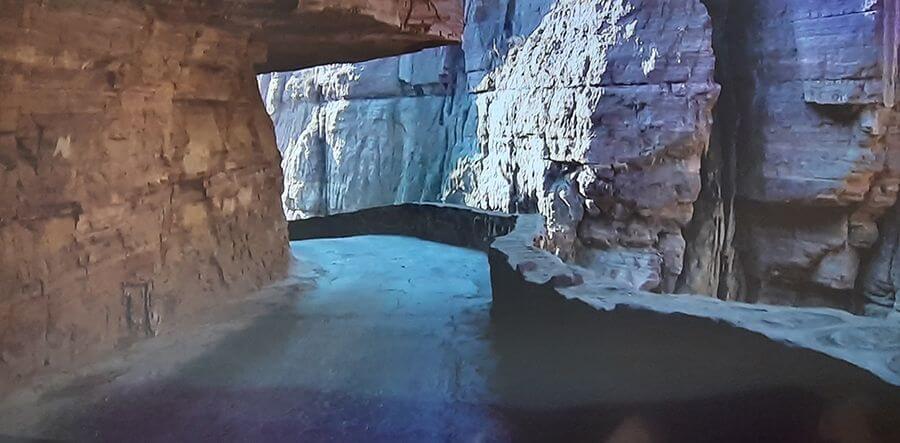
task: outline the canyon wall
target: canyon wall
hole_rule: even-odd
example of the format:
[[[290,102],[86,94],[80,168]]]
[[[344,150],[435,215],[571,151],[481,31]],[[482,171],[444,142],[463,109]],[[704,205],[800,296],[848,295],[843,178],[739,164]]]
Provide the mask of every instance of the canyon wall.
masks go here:
[[[825,304],[858,310],[861,300],[853,296],[860,282],[859,270],[879,236],[876,222],[895,201],[900,177],[891,161],[900,147],[886,135],[896,127],[893,108],[896,71],[896,1],[804,1],[768,0],[751,3],[731,2],[731,46],[723,61],[742,69],[732,69],[723,81],[730,87],[737,121],[732,134],[722,134],[722,141],[733,144],[735,215],[735,246],[744,283],[743,294],[728,294],[738,299],[795,304]]]
[[[546,248],[575,263],[595,269],[615,284],[664,292],[699,293],[730,300],[837,307],[883,314],[895,307],[897,279],[893,264],[898,235],[883,213],[895,203],[899,180],[895,164],[898,2],[894,1],[735,0],[677,1],[468,0],[462,46],[351,65],[339,65],[260,77],[260,87],[275,125],[286,177],[283,204],[290,219],[405,201],[445,201],[510,212],[540,212],[548,218]]]
[[[680,230],[691,219],[692,204],[700,190],[700,159],[706,148],[718,86],[713,82],[712,27],[700,0],[680,0],[592,2],[564,1],[469,2],[462,46],[355,65],[342,65],[260,77],[261,89],[274,120],[286,176],[285,209],[289,218],[327,214],[394,202],[441,200],[487,209],[510,211],[540,211],[550,220],[546,247],[563,256],[588,265],[617,281],[647,289],[672,288],[681,269],[684,241]]]
[[[356,65],[337,65],[318,67],[289,74],[276,73],[260,76],[263,96],[268,110],[273,116],[279,147],[282,151],[285,177],[284,209],[289,219],[305,218],[405,201],[433,201],[439,199],[442,177],[441,165],[447,150],[447,126],[450,122],[447,89],[440,82],[448,64],[444,58],[454,53],[450,48],[437,48],[413,55],[376,60]]]
[[[306,67],[319,62],[353,61],[457,41],[461,28],[461,5],[447,0],[428,5],[371,1],[222,1],[214,7],[194,2],[34,1],[2,0],[0,4],[0,186],[0,314],[0,379],[12,381],[43,366],[62,365],[88,353],[154,334],[197,307],[223,301],[228,295],[247,293],[282,276],[289,263],[286,225],[278,199],[283,181],[271,122],[264,109],[253,78],[262,69]]]

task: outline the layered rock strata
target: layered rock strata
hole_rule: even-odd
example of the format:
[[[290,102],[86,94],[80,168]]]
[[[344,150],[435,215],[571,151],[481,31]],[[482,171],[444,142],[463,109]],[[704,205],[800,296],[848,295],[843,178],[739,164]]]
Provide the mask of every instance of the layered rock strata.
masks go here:
[[[731,17],[733,47],[729,62],[744,68],[732,71],[735,105],[740,122],[735,129],[736,193],[737,198],[736,245],[747,286],[743,295],[729,294],[736,299],[796,304],[826,304],[853,309],[852,293],[857,286],[861,260],[879,237],[876,221],[896,200],[900,177],[892,159],[900,148],[888,134],[896,129],[894,105],[897,53],[895,37],[898,30],[895,1],[864,1],[838,2],[770,0],[755,2],[731,2]]]
[[[0,5],[0,184],[0,321],[0,379],[11,381],[42,366],[61,365],[89,352],[119,344],[125,339],[154,335],[193,307],[222,300],[226,295],[251,291],[283,275],[288,263],[286,224],[278,201],[283,181],[272,127],[259,98],[254,77],[259,70],[302,67],[323,62],[350,61],[393,54],[457,40],[461,27],[460,5],[451,1],[421,2],[338,1],[225,1],[212,4],[183,1],[120,2],[99,0],[76,2],[3,0]]]

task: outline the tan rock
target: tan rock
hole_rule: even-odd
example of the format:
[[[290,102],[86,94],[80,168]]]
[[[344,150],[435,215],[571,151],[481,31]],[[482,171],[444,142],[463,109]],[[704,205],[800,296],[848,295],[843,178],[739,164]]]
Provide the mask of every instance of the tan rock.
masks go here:
[[[353,61],[458,41],[463,20],[460,1],[404,2],[373,0],[341,0],[286,2],[231,0],[213,5],[186,0],[133,2],[102,0],[37,2],[0,0],[0,187],[0,361],[0,380],[8,381],[47,365],[64,365],[75,357],[112,346],[122,337],[154,335],[193,310],[229,295],[247,293],[282,276],[288,264],[286,225],[279,202],[282,178],[272,125],[260,101],[254,75],[267,69],[304,67],[326,62]]]

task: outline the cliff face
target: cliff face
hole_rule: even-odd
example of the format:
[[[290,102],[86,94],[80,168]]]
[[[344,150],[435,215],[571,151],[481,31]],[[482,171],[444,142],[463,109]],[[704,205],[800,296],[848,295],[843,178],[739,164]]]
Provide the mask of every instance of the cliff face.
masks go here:
[[[701,293],[736,300],[861,308],[863,291],[881,306],[893,306],[895,234],[879,235],[878,220],[895,201],[899,179],[892,161],[898,124],[893,110],[897,73],[898,1],[765,0],[753,2],[718,0],[577,2],[564,0],[467,1],[467,23],[462,46],[352,65],[338,65],[259,78],[285,159],[286,187],[282,202],[290,219],[405,201],[444,200],[488,209],[539,212],[548,217],[546,247],[571,261],[597,269],[615,283],[665,292]],[[367,126],[372,116],[378,121],[376,131]]]
[[[645,289],[671,290],[680,271],[684,244],[680,227],[690,220],[691,205],[700,190],[700,159],[706,147],[718,85],[713,84],[713,58],[710,22],[700,1],[587,2],[556,2],[533,31],[525,38],[507,38],[509,49],[504,59],[478,80],[472,113],[476,114],[478,150],[450,163],[446,192],[450,195],[460,195],[467,204],[497,209],[534,206],[549,219],[546,247],[562,257],[593,268],[609,278]]]
[[[118,2],[114,1],[44,2],[9,0],[0,4],[0,187],[0,304],[0,378],[8,380],[42,366],[62,364],[87,351],[113,346],[123,339],[153,335],[191,307],[215,302],[225,295],[249,291],[282,276],[288,264],[286,225],[278,202],[282,179],[271,123],[261,103],[253,77],[260,70],[383,56],[456,40],[461,28],[461,12],[456,2],[438,1],[429,6],[410,3],[402,11],[396,2],[360,1],[224,1],[212,6],[186,1]],[[319,44],[328,37],[333,47]],[[328,26],[306,26],[327,21]]]

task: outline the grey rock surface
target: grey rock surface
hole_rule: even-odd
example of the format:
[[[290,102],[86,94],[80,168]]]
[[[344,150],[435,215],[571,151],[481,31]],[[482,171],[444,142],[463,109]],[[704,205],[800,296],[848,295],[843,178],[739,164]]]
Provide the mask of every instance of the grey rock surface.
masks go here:
[[[282,152],[285,174],[284,209],[289,219],[329,214],[404,201],[428,201],[438,199],[442,179],[441,164],[446,152],[446,136],[444,128],[445,97],[434,94],[445,89],[441,82],[443,70],[439,68],[442,55],[449,54],[450,49],[436,49],[409,56],[375,60],[354,65],[331,65],[288,73],[277,73],[260,76],[260,84],[267,108],[274,120],[278,145]]]

